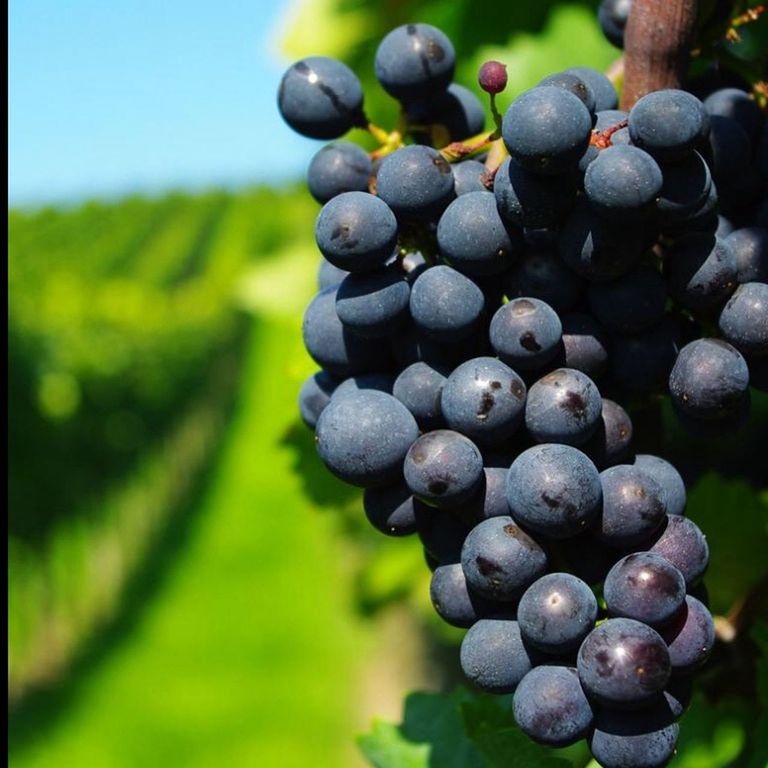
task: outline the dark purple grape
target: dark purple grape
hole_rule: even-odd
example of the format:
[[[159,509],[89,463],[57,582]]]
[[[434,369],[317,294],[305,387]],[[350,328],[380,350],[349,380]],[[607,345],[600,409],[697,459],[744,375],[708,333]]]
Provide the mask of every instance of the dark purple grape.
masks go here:
[[[307,173],[307,180],[310,193],[322,205],[340,193],[352,191],[368,191],[368,184],[373,172],[370,158],[363,148],[348,142],[335,142],[320,149],[311,160]]]
[[[485,124],[485,110],[482,103],[474,93],[460,84],[452,83],[446,90],[437,96],[432,95],[420,100],[410,101],[404,105],[409,127],[409,132],[418,144],[434,144],[438,146],[469,138],[483,131]],[[428,125],[430,129],[424,130]]]
[[[749,372],[746,362],[740,352],[732,345],[718,339],[702,338],[689,343],[680,352],[669,376],[669,388],[673,404],[683,412],[697,419],[715,419],[734,410],[747,391],[749,383]]]
[[[302,420],[310,429],[314,429],[320,414],[327,405],[339,382],[324,371],[319,371],[306,379],[302,385],[299,395],[299,407]]]
[[[386,92],[398,99],[412,99],[432,96],[444,90],[452,80],[455,66],[455,51],[450,39],[439,29],[427,23],[400,25],[388,33],[378,46],[375,57],[375,73],[377,79]]]
[[[523,638],[542,652],[550,654],[563,654],[576,650],[594,627],[598,608],[596,599],[592,591],[584,581],[568,573],[550,573],[537,580],[524,593],[518,605],[517,618]]]
[[[613,45],[620,49],[624,49],[624,34],[630,11],[632,7],[632,0],[602,0],[598,9],[598,20],[602,31],[607,40]]]
[[[440,617],[450,625],[462,628],[469,628],[481,618],[501,613],[505,610],[505,606],[494,603],[473,593],[467,586],[463,571],[460,562],[446,565],[440,565],[434,570],[430,584],[430,596],[433,606]]]
[[[529,390],[526,405],[525,422],[530,435],[539,443],[551,442],[577,446],[585,443],[594,433],[597,428],[601,413],[602,403],[599,391],[590,378],[581,372],[573,369],[560,368],[539,379]]]
[[[728,243],[728,239],[720,240],[709,234],[693,233],[677,239],[668,252],[665,267],[668,289],[673,298],[686,308],[693,310],[705,310],[714,308],[728,298],[736,286],[737,266],[735,257]]]
[[[481,619],[474,624],[466,634],[461,644],[460,659],[461,667],[465,676],[482,690],[497,694],[513,692],[521,680],[533,667],[537,660],[536,654],[531,652],[522,639],[518,623],[509,619]]]
[[[703,102],[705,108],[710,116],[719,116],[731,118],[737,122],[747,134],[752,142],[756,142],[764,123],[764,117],[758,105],[747,92],[737,88],[728,87],[719,89],[709,94]]]
[[[597,530],[598,537],[607,545],[619,548],[629,548],[641,543],[662,526],[666,513],[660,487],[651,475],[632,465],[617,465],[604,470],[600,475],[602,487],[603,501],[602,515]]]
[[[479,276],[496,275],[507,269],[518,254],[522,252],[524,244],[521,232],[505,224],[501,219],[494,194],[489,191],[467,193],[456,198],[445,210],[439,220],[436,234],[441,255],[446,263],[466,274]]]
[[[337,287],[343,280],[350,273],[333,265],[323,257],[318,268],[317,280],[318,290],[321,291],[329,287]]]
[[[586,638],[579,649],[577,663],[580,680],[587,693],[602,703],[615,707],[628,709],[641,707],[654,699],[664,688],[670,677],[671,665],[667,647],[661,636],[652,628],[636,620],[624,618],[609,619],[594,629]]]
[[[398,230],[397,221],[392,211],[382,199],[366,192],[354,191],[340,194],[325,204],[318,215],[315,226],[315,237],[318,247],[325,258],[339,268],[353,272],[366,272],[382,267],[394,251]]]
[[[589,750],[602,768],[664,768],[674,755],[680,726],[675,722],[677,708],[674,699],[670,702],[669,697],[664,697],[645,708],[632,712],[619,711],[606,708],[597,712],[594,729],[588,738]]]
[[[591,115],[579,98],[563,89],[552,86],[540,86],[527,91],[516,98],[504,114],[502,129],[503,140],[511,156],[519,163],[532,172],[547,175],[557,175],[573,169],[589,143],[592,125]],[[551,130],[552,125],[558,125],[558,131]]]
[[[598,112],[609,110],[615,110],[618,104],[618,95],[613,84],[607,76],[598,70],[588,67],[574,67],[565,71],[576,75],[584,81],[592,91],[595,98],[595,108]]]
[[[524,733],[536,742],[554,747],[563,747],[574,743],[584,737],[591,728],[593,720],[592,708],[580,684],[577,670],[569,666],[537,666],[526,674],[516,688],[513,700],[513,714],[515,721]]]
[[[479,357],[465,362],[454,370],[446,380],[442,390],[441,403],[442,413],[449,427],[465,435],[480,445],[498,444],[512,435],[523,421],[526,392],[525,383],[515,372],[501,361],[491,357]]]
[[[455,193],[457,197],[471,192],[482,191],[488,191],[488,187],[485,183],[485,178],[490,178],[483,163],[473,159],[455,163],[452,168],[453,172]]]
[[[319,455],[330,471],[347,483],[364,487],[390,484],[399,477],[406,454],[418,435],[418,428],[411,414],[400,402],[390,395],[373,390],[363,390],[336,399],[332,398],[317,420],[316,444]]]
[[[685,599],[684,606],[671,625],[662,631],[662,635],[667,643],[673,672],[679,674],[689,674],[703,665],[711,654],[715,639],[715,629],[712,615],[704,604],[694,597],[689,595]]]
[[[363,498],[363,505],[366,516],[372,526],[382,533],[389,536],[403,536],[415,533],[418,529],[418,515],[415,507],[416,501],[403,481],[399,481],[392,485],[366,489]]]
[[[614,401],[602,397],[602,409],[600,421],[595,432],[588,442],[582,446],[582,450],[588,455],[598,469],[602,470],[622,462],[629,452],[633,431],[632,421],[626,411]]]
[[[664,504],[668,515],[684,515],[687,500],[685,484],[680,474],[672,464],[661,457],[645,454],[639,454],[635,456],[634,464],[652,476],[661,487]]]
[[[451,430],[436,430],[424,434],[413,442],[404,458],[403,469],[406,483],[416,497],[428,504],[443,508],[455,507],[471,499],[480,487],[483,469],[482,456],[473,442],[463,435]]]
[[[516,370],[532,370],[540,367],[553,359],[557,352],[561,336],[562,327],[556,312],[544,302],[534,298],[517,298],[500,307],[492,317],[490,325],[490,343],[501,359]]]
[[[739,285],[721,311],[718,322],[719,328],[725,339],[744,354],[760,356],[768,354],[768,283],[749,282]]]
[[[727,235],[726,245],[736,259],[738,283],[755,282],[768,282],[768,228],[757,226],[751,226],[737,229]]]
[[[430,431],[443,426],[444,422],[440,401],[443,387],[449,373],[449,368],[441,366],[434,366],[424,362],[416,362],[403,369],[394,383],[392,392],[394,396],[404,404],[412,414],[423,431]]]
[[[669,515],[666,520],[665,525],[647,550],[662,556],[679,570],[683,576],[687,586],[691,586],[697,583],[706,570],[709,560],[709,549],[706,538],[700,529],[693,521],[680,515]]]
[[[517,522],[536,532],[555,539],[569,538],[583,531],[598,516],[601,497],[600,475],[592,462],[582,451],[567,445],[545,444],[532,447],[520,454],[511,465],[507,478],[507,499],[512,515]]]
[[[568,315],[562,316],[562,313],[571,310],[578,300],[583,288],[583,280],[564,264],[555,250],[543,248],[532,250],[514,267],[505,276],[505,294],[511,299],[522,297],[532,297],[544,302],[561,315],[565,333],[565,320]]]
[[[606,576],[603,593],[610,616],[635,619],[654,627],[662,627],[675,617],[682,607],[685,599],[686,587],[682,574],[664,558],[652,552],[638,552],[624,557],[616,563]]]
[[[548,559],[542,548],[509,517],[491,517],[477,524],[467,536],[462,549],[461,561],[468,584],[473,590],[490,599],[507,602],[518,599],[524,589],[545,573]]]
[[[594,380],[602,376],[607,367],[609,358],[609,341],[607,335],[601,325],[589,314],[577,312],[561,315],[562,331],[562,348],[556,360],[560,367],[576,369],[587,375]]]

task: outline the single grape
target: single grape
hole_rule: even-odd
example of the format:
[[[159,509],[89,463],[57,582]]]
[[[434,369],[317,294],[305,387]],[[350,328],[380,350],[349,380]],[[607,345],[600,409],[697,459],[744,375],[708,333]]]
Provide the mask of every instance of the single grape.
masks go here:
[[[410,302],[410,311],[414,322],[421,330],[434,339],[455,341],[470,336],[478,327],[485,305],[485,298],[479,287],[469,278],[452,268],[444,265],[439,265],[427,269],[418,276],[411,289]]]
[[[315,224],[315,237],[318,247],[327,260],[339,268],[354,272],[367,272],[383,266],[394,250],[398,231],[396,219],[391,209],[379,198],[366,192],[345,192],[335,197],[323,206]]]
[[[611,44],[620,49],[624,49],[624,34],[629,15],[632,5],[632,0],[602,0],[598,9],[598,21],[605,37]]]
[[[474,443],[465,436],[450,430],[435,430],[415,439],[407,452],[403,466],[406,483],[416,497],[428,504],[444,508],[455,507],[469,500],[480,487],[483,469],[482,456]]]
[[[469,628],[481,618],[503,613],[506,608],[502,605],[494,603],[473,593],[468,587],[460,563],[439,566],[434,570],[430,585],[430,596],[433,606],[440,617],[450,625],[462,628]]]
[[[715,640],[715,629],[712,615],[702,602],[689,595],[685,597],[684,606],[670,626],[664,629],[662,633],[668,647],[673,672],[677,674],[689,674],[703,665],[711,653]]]
[[[576,187],[574,175],[568,173],[552,176],[544,176],[528,170],[513,159],[507,158],[498,169],[494,178],[494,193],[499,212],[508,222],[516,226],[529,228],[550,227],[556,226],[572,207],[576,196]]]
[[[663,557],[652,552],[638,552],[624,557],[615,564],[606,576],[603,592],[609,615],[634,619],[654,627],[661,627],[670,622],[681,609],[685,600],[686,586],[682,574]]]
[[[523,259],[504,276],[504,291],[508,298],[530,297],[538,299],[547,304],[559,314],[563,323],[563,332],[565,335],[565,316],[561,314],[571,310],[580,297],[583,287],[583,280],[564,264],[555,250],[543,249],[533,249],[528,252]]]
[[[441,255],[446,262],[460,271],[470,275],[494,275],[503,272],[524,248],[522,234],[511,227],[506,226],[499,215],[494,194],[488,191],[466,193],[456,198],[447,208],[439,220],[437,231],[437,240]]]
[[[420,23],[399,26],[388,33],[378,46],[375,57],[375,70],[376,78],[387,93],[399,99],[411,99],[433,96],[448,87],[453,77],[455,65],[455,53],[452,43],[445,34],[435,27],[427,24]]]
[[[338,287],[336,299],[336,310],[339,318],[347,330],[365,338],[379,338],[390,335],[404,325],[409,316],[410,288],[401,270],[394,264],[381,269],[360,274],[354,273],[347,276]]]
[[[614,86],[607,76],[598,70],[588,67],[574,67],[565,71],[576,75],[584,81],[591,90],[595,99],[595,109],[598,113],[607,110],[615,110],[618,105],[618,95]]]
[[[392,485],[366,489],[363,496],[363,507],[367,518],[373,527],[388,536],[403,536],[415,533],[418,529],[418,515],[415,506],[416,502],[404,481],[400,480]]]
[[[484,164],[474,159],[469,159],[454,164],[452,169],[454,178],[454,190],[457,197],[472,192],[483,191],[489,191],[484,181],[487,177],[487,172]]]
[[[493,59],[484,63],[480,68],[478,75],[478,83],[483,90],[490,94],[496,94],[502,92],[506,87],[508,78],[506,65]]]
[[[355,191],[368,192],[368,184],[372,174],[371,160],[368,155],[360,146],[347,142],[335,142],[320,149],[311,160],[307,173],[307,182],[310,193],[319,203],[324,204],[334,197],[344,192]]]
[[[576,650],[594,627],[598,610],[597,601],[592,591],[584,581],[568,573],[550,573],[537,580],[524,593],[518,605],[517,618],[523,638],[537,649],[549,654],[564,654]]]
[[[670,374],[669,387],[673,402],[681,411],[699,419],[714,419],[733,410],[739,403],[746,392],[749,384],[749,372],[746,362],[740,352],[732,345],[718,339],[702,338],[687,344],[680,352]]]
[[[585,736],[592,726],[593,718],[592,708],[581,686],[576,669],[564,666],[538,666],[526,674],[516,688],[513,700],[513,714],[515,721],[524,733],[536,742],[554,747],[562,747],[573,744]]]
[[[768,354],[768,283],[749,282],[739,285],[721,311],[718,322],[719,329],[726,340],[744,354],[759,356]]]
[[[643,709],[631,713],[607,708],[599,710],[595,718],[595,726],[588,738],[589,748],[596,761],[604,768],[663,768],[673,757],[679,733],[679,725],[675,722],[676,702],[667,695]]]
[[[506,481],[508,470],[507,466],[499,467],[486,465],[484,469],[485,481],[480,497],[473,510],[477,521],[481,521],[492,517],[509,516],[510,511],[506,495]]]
[[[728,244],[728,240],[718,240],[710,234],[688,234],[676,240],[669,251],[665,266],[669,293],[683,306],[692,310],[707,310],[717,306],[727,299],[736,287],[737,269],[736,259]]]
[[[768,282],[768,229],[756,226],[751,226],[733,230],[727,237],[726,246],[734,255],[736,262],[738,283],[755,282]]]
[[[535,665],[538,657],[525,644],[521,637],[518,622],[508,619],[481,619],[474,624],[466,634],[461,644],[460,659],[461,668],[465,676],[482,690],[497,694],[513,692],[521,680]]]
[[[461,560],[468,585],[478,593],[490,599],[506,602],[517,600],[524,589],[545,573],[547,565],[547,556],[540,546],[529,536],[517,526],[511,517],[492,517],[477,524],[469,533],[462,548]]]
[[[354,126],[365,126],[366,122],[363,110],[363,91],[357,75],[343,63],[335,59],[319,56],[311,56],[296,62],[283,74],[278,93],[278,107],[283,119],[297,132],[310,138],[323,139],[338,138]]]
[[[709,549],[706,538],[700,529],[693,521],[680,515],[668,515],[664,525],[654,537],[653,541],[647,550],[663,557],[681,572],[688,587],[696,584],[701,578],[705,572],[709,561]]]
[[[441,403],[441,396],[443,387],[450,372],[447,368],[440,366],[435,366],[422,362],[416,362],[405,368],[398,376],[394,383],[393,390],[394,396],[404,404],[412,414],[423,431],[435,430],[444,424]]]
[[[364,339],[351,333],[345,329],[336,312],[336,298],[338,286],[325,289],[315,296],[305,311],[302,328],[303,339],[307,351],[317,364],[334,376],[345,377],[368,371],[375,371],[388,367],[389,363],[378,342]]]
[[[503,116],[502,133],[504,142],[511,156],[528,170],[545,175],[557,175],[573,169],[589,143],[592,125],[591,115],[579,98],[561,88],[550,86],[542,86],[526,91],[514,100]],[[551,129],[552,125],[558,125],[556,132]]]
[[[585,639],[578,652],[577,666],[581,683],[587,693],[598,701],[612,707],[627,709],[638,708],[654,700],[664,688],[670,678],[671,664],[667,647],[661,636],[652,628],[636,620],[624,618],[612,618],[597,626]]]
[[[601,498],[601,486],[599,473],[592,462],[584,453],[568,445],[546,444],[532,447],[520,454],[511,465],[507,478],[507,499],[512,515],[517,522],[535,532],[556,539],[569,538],[584,530],[598,515]]]
[[[651,475],[661,488],[664,505],[669,515],[684,515],[686,502],[686,488],[682,477],[675,467],[669,462],[661,457],[645,454],[639,454],[635,456],[634,465]]]
[[[314,429],[320,414],[327,405],[339,382],[323,370],[309,376],[303,383],[299,393],[299,406],[301,418],[309,428]]]
[[[443,386],[441,398],[441,409],[448,426],[482,445],[496,444],[503,441],[514,433],[522,422],[525,408],[526,387],[522,379],[510,368],[502,362],[492,357],[480,357],[465,362],[452,372]]]
[[[365,487],[389,484],[398,478],[407,452],[418,436],[418,428],[414,419],[405,407],[391,395],[373,390],[365,390],[332,400],[321,413],[317,423],[316,442],[319,455],[330,471],[346,482]]]
[[[347,378],[339,384],[333,393],[332,397],[338,398],[364,390],[374,390],[390,394],[392,394],[394,379],[394,375],[387,373],[372,373],[368,374],[361,374]]]
[[[632,421],[626,411],[619,405],[613,401],[602,397],[602,406],[601,417],[595,432],[582,449],[592,460],[597,468],[601,470],[620,463],[625,459],[629,451],[633,433]]]
[[[647,94],[639,99],[631,109],[628,118],[630,135],[633,144],[649,153],[661,161],[675,160],[684,157],[706,136],[709,120],[703,105],[696,97],[686,91],[675,89],[662,89]]]
[[[614,220],[638,219],[646,216],[654,210],[663,185],[662,171],[651,155],[634,146],[611,146],[601,152],[587,167],[584,178],[584,190],[590,205],[601,215]]]
[[[759,107],[749,94],[740,89],[731,87],[719,89],[709,94],[703,102],[704,107],[710,116],[719,116],[731,118],[737,122],[749,137],[751,142],[755,143],[760,135],[764,120],[763,115]]]
[[[517,370],[530,370],[539,368],[555,357],[561,337],[562,327],[556,312],[543,301],[532,298],[516,298],[500,307],[492,317],[490,325],[490,339],[492,347],[503,361]]]
[[[660,528],[665,519],[666,511],[664,506],[661,488],[651,475],[632,465],[617,465],[600,472],[603,498],[602,516],[597,531],[598,537],[607,545],[619,548],[628,548],[639,544]]]
[[[658,270],[649,266],[640,266],[623,276],[609,282],[594,283],[590,285],[588,294],[590,309],[603,326],[616,333],[634,333],[651,328],[659,323],[663,317],[667,300],[664,280]]]
[[[596,430],[601,415],[602,403],[599,391],[590,378],[581,372],[573,369],[560,368],[539,379],[529,390],[526,405],[525,421],[527,429],[536,442],[542,443],[551,442],[577,446],[585,443]]]
[[[454,198],[454,177],[449,163],[433,148],[420,145],[409,145],[401,148],[383,158],[377,174],[376,187],[377,194],[394,212],[399,218],[416,220],[437,218]]]

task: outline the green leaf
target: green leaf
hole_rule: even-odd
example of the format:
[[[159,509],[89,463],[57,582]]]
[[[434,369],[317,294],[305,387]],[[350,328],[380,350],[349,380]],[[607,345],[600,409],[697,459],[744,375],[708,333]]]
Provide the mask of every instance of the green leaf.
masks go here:
[[[406,698],[403,723],[398,726],[376,720],[371,732],[357,740],[362,751],[375,768],[572,768],[572,761],[553,756],[552,751],[534,744],[514,724],[510,708],[510,697],[476,695],[460,688],[449,694],[413,693]]]
[[[375,720],[370,733],[358,737],[358,744],[366,757],[375,768],[426,768],[429,763],[430,745],[413,743],[404,738],[398,726],[381,720]]]

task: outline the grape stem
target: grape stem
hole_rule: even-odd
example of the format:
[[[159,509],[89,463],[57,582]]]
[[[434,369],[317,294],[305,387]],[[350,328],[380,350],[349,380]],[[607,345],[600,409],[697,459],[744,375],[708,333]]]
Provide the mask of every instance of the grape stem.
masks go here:
[[[455,162],[480,153],[489,149],[493,143],[499,139],[501,135],[495,129],[492,133],[484,132],[468,139],[464,141],[453,142],[438,150],[444,159],[451,163]]]
[[[607,148],[612,145],[611,137],[618,131],[628,126],[628,120],[625,119],[609,127],[602,131],[593,131],[590,140],[590,144],[596,147],[600,150]]]
[[[698,8],[698,0],[634,0],[624,34],[625,65],[624,84],[622,92],[622,108],[628,111],[639,98],[653,91],[668,88],[679,88],[689,59],[689,54]]]

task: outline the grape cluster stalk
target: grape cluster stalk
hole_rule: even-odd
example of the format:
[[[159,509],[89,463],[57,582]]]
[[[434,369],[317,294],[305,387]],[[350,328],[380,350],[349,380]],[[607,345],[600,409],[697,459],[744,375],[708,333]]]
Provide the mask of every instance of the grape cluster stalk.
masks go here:
[[[668,396],[685,429],[711,440],[738,428],[749,415],[750,386],[765,389],[768,354],[768,125],[758,105],[742,90],[714,87],[702,99],[681,87],[652,91],[622,112],[611,80],[587,66],[554,73],[498,113],[494,97],[506,87],[505,65],[490,61],[479,70],[479,86],[489,94],[494,127],[487,129],[485,108],[472,91],[454,82],[455,48],[443,32],[425,23],[394,28],[380,43],[374,62],[378,83],[401,104],[402,129],[390,133],[368,123],[358,76],[341,62],[323,57],[306,57],[285,72],[277,99],[282,116],[293,129],[310,138],[337,140],[319,149],[308,167],[308,190],[322,206],[314,228],[319,253],[318,292],[305,311],[302,336],[308,353],[321,369],[304,381],[299,398],[300,417],[314,431],[318,454],[333,475],[364,490],[363,511],[374,528],[389,536],[418,535],[432,574],[430,596],[437,614],[450,625],[466,629],[459,660],[466,678],[483,691],[513,695],[512,718],[535,742],[558,747],[586,738],[594,758],[605,768],[661,767],[672,757],[694,674],[706,662],[716,638],[702,579],[710,556],[705,534],[685,515],[686,487],[676,467],[660,456],[634,453],[632,411],[655,397]],[[620,46],[629,2],[604,2],[599,21]],[[370,154],[340,136],[355,127],[371,131],[382,146]]]

